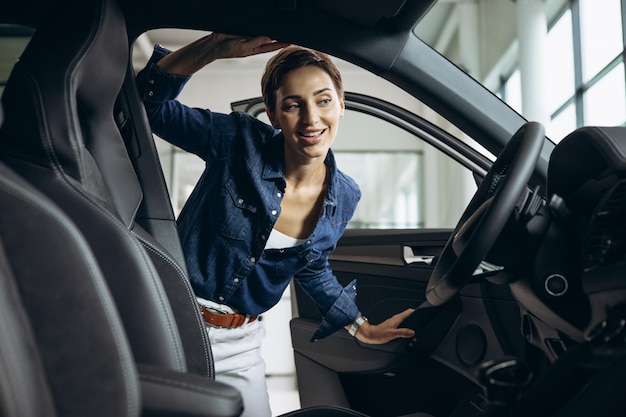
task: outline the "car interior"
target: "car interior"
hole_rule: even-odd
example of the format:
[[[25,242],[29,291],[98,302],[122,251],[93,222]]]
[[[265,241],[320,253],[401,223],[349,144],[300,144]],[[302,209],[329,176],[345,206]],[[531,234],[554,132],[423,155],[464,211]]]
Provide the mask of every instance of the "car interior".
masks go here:
[[[33,27],[33,34],[2,91],[0,148],[0,329],[0,416],[240,416],[245,394],[215,380],[211,347],[189,282],[168,190],[151,130],[134,84],[132,44],[141,33],[161,26],[265,34],[271,22],[282,22],[271,35],[338,55],[394,82],[452,121],[498,157],[478,181],[478,189],[453,230],[347,232],[330,261],[339,281],[345,285],[359,274],[359,303],[374,323],[409,306],[417,309],[402,325],[416,329],[416,339],[368,347],[341,332],[315,344],[308,341],[322,317],[301,289],[295,288],[297,314],[290,323],[302,407],[284,416],[401,416],[405,417],[520,416],[624,416],[626,404],[618,393],[626,384],[626,285],[625,280],[626,128],[589,126],[576,129],[555,146],[537,122],[527,121],[471,80],[455,91],[460,71],[407,33],[435,1],[367,1],[367,7],[355,7],[359,2],[242,1],[235,5],[214,1],[156,2],[103,0],[31,1],[12,4],[0,13],[0,22]],[[322,17],[330,33],[310,39],[299,26]],[[437,128],[423,121],[422,131],[438,134]],[[241,13],[229,19],[235,6]],[[185,6],[185,15],[173,12]]]

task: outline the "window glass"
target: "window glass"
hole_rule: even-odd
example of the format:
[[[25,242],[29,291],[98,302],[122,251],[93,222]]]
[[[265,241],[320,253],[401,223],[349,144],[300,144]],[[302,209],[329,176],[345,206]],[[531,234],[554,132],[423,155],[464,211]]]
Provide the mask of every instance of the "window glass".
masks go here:
[[[586,125],[623,125],[626,120],[626,93],[624,67],[623,61],[596,83],[588,90],[584,96],[584,116]]]
[[[620,0],[603,0],[599,2],[595,0],[580,0],[581,43],[583,67],[583,78],[585,82],[589,80],[621,53],[623,48]]]
[[[394,229],[423,227],[421,202],[419,180],[422,171],[421,162],[421,153],[417,151],[401,152],[378,151],[362,152],[338,151],[335,154],[338,166],[341,170],[353,178],[359,185],[362,191],[362,198],[349,225],[350,228],[387,228]]]
[[[576,128],[576,110],[574,104],[572,103],[563,109],[555,116],[552,119],[546,127],[546,135],[553,141],[557,143],[565,137],[565,136]]]
[[[549,86],[549,94],[544,95],[546,101],[547,109],[550,113],[554,112],[563,105],[565,101],[574,95],[575,82],[574,81],[574,65],[571,10],[569,8],[550,29],[547,36],[546,52],[546,56],[545,60],[546,64],[546,85]]]

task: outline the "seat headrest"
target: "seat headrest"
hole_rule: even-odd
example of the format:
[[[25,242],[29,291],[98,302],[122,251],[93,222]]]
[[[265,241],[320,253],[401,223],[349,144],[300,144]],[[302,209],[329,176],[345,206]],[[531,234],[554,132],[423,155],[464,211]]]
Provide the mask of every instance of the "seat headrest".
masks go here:
[[[603,177],[614,175],[621,177],[626,177],[626,127],[590,127],[578,128],[562,140],[555,148],[550,157],[548,173],[548,191],[549,195],[557,194],[563,198],[567,199],[587,184],[591,186],[590,181],[598,181]]]
[[[550,158],[548,174],[548,191],[551,196],[555,194],[562,198],[569,212],[570,229],[577,230],[583,268],[590,269],[625,261],[626,253],[626,127],[585,127],[577,129],[557,145]]]

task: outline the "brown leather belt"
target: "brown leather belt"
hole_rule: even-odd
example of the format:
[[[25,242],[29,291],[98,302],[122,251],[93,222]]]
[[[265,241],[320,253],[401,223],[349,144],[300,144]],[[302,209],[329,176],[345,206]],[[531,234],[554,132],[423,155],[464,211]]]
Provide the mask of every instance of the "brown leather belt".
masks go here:
[[[258,316],[250,316],[236,313],[232,314],[219,312],[202,305],[199,305],[204,321],[213,326],[223,328],[236,328],[248,323],[250,323],[256,320]]]

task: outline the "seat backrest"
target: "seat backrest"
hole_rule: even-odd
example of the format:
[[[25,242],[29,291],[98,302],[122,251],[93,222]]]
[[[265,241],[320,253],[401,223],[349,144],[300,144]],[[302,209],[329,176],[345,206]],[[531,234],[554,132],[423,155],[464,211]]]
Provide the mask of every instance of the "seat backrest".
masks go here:
[[[0,294],[0,415],[25,417],[70,416],[138,416],[141,403],[138,377],[133,356],[111,296],[97,263],[83,237],[67,216],[48,199],[19,177],[5,165],[0,164]]]
[[[212,376],[212,358],[207,335],[184,268],[148,233],[134,221],[143,197],[142,189],[115,121],[113,109],[124,80],[129,60],[128,40],[123,16],[115,0],[67,0],[66,9],[55,11],[57,15],[38,28],[10,75],[2,95],[7,121],[0,132],[0,158],[16,172],[57,204],[74,222],[88,241],[113,295],[137,362]]]
[[[56,416],[50,390],[45,377],[44,367],[37,346],[29,318],[25,310],[16,285],[15,278],[2,242],[2,238],[5,234],[2,225],[3,216],[0,220],[0,318],[0,332],[2,336],[0,340],[0,416]],[[0,167],[0,205],[4,205],[5,185],[6,180]]]

